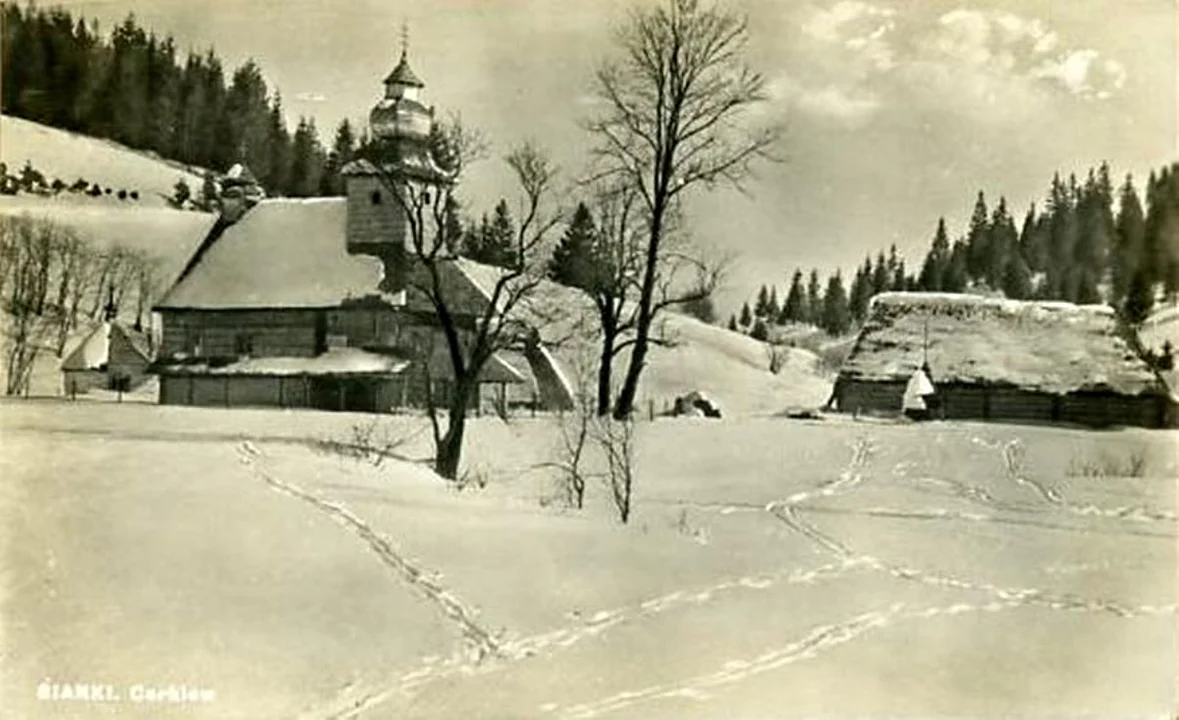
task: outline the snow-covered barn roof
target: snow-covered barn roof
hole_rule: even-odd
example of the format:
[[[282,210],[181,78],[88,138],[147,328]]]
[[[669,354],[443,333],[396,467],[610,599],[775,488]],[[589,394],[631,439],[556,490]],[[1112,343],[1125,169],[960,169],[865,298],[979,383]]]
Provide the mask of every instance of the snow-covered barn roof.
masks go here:
[[[840,374],[846,379],[905,382],[922,363],[926,341],[932,378],[935,383],[956,382],[1014,386],[1060,394],[1081,390],[1108,390],[1131,395],[1163,389],[1156,374],[1135,353],[1119,333],[1116,317],[1110,308],[1102,306],[1081,306],[1060,302],[1031,302],[944,293],[896,293],[880,294],[873,299],[868,318]]]

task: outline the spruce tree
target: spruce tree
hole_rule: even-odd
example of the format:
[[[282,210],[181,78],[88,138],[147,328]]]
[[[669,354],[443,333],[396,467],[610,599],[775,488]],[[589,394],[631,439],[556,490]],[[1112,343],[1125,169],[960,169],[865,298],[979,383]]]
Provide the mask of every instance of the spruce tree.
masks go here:
[[[813,268],[810,273],[807,288],[805,322],[817,326],[821,323],[823,312],[823,297],[817,269]]]
[[[1031,272],[1020,253],[1016,253],[1011,257],[1004,270],[1001,286],[1006,297],[1013,299],[1027,299],[1032,297],[1033,292]]]
[[[979,191],[975,203],[966,237],[967,249],[967,274],[971,280],[979,280],[986,276],[987,259],[990,253],[990,225],[989,214],[984,193]]]
[[[946,266],[942,289],[947,292],[960,293],[965,292],[968,280],[967,273],[967,263],[968,249],[966,241],[960,238],[954,242]]]
[[[918,281],[918,285],[921,290],[929,292],[943,291],[945,284],[945,278],[950,259],[950,246],[944,217],[939,219],[937,228]]]
[[[769,334],[767,325],[764,319],[758,316],[749,336],[756,340],[763,341],[768,340]]]
[[[999,203],[995,208],[988,228],[989,236],[986,246],[987,254],[983,259],[983,277],[990,288],[997,289],[1002,287],[1006,266],[1012,256],[1018,252],[1018,236],[1014,221],[1008,212],[1005,197],[1000,197]]]
[[[514,267],[518,259],[515,246],[515,226],[506,200],[501,199],[495,207],[485,250],[487,263],[507,268]]]
[[[325,196],[344,195],[343,179],[340,174],[341,170],[354,158],[356,150],[356,138],[349,120],[345,118],[337,127],[332,143],[332,146],[326,157],[320,185],[320,194]]]
[[[850,313],[847,295],[843,285],[840,272],[838,270],[829,278],[823,299],[822,308],[821,326],[831,335],[841,335],[847,332],[850,326]]]
[[[754,315],[759,318],[767,317],[769,309],[769,293],[767,287],[763,283],[758,292],[754,308]]]
[[[727,325],[727,329],[734,332],[738,332],[737,321],[735,315],[731,314]]]
[[[875,267],[872,272],[871,281],[871,293],[869,298],[873,295],[888,291],[891,283],[890,270],[883,252],[877,254]],[[896,251],[895,245],[893,245],[890,251],[894,260]]]
[[[1123,309],[1123,313],[1127,321],[1135,325],[1140,324],[1149,316],[1154,304],[1153,274],[1143,265],[1134,270],[1131,276]]]
[[[779,322],[783,324],[787,322],[801,323],[806,321],[806,315],[805,311],[806,299],[805,290],[803,284],[803,275],[801,270],[796,270],[793,275],[788,294],[783,306]]]
[[[568,286],[592,291],[596,281],[598,264],[595,254],[595,241],[596,229],[592,215],[585,203],[579,203],[564,234],[559,242],[549,263],[549,276],[555,281]]]
[[[766,309],[766,318],[768,323],[774,323],[780,314],[780,308],[776,288],[776,286],[770,288],[770,293]]]
[[[1127,175],[1119,193],[1119,206],[1115,222],[1113,259],[1111,264],[1113,303],[1118,307],[1125,301],[1132,275],[1144,261],[1145,247],[1145,222],[1143,210],[1131,176]]]
[[[740,312],[740,318],[739,322],[741,328],[749,328],[753,321],[753,316],[748,301],[746,301],[743,305]]]

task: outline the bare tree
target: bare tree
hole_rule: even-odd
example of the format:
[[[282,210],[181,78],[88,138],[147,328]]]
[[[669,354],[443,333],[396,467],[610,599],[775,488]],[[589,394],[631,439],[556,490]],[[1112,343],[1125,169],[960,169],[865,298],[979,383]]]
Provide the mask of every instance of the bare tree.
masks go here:
[[[620,521],[625,524],[631,517],[633,492],[635,475],[635,422],[632,417],[619,420],[601,416],[595,424],[595,438],[604,454],[606,467],[605,479]]]
[[[73,231],[67,228],[62,230],[54,239],[53,248],[56,259],[57,286],[52,315],[56,326],[55,352],[58,357],[62,356],[70,331],[76,327],[76,315],[81,296],[90,281],[92,255],[89,245]]]
[[[650,342],[652,324],[660,309],[676,303],[664,272],[669,255],[663,251],[668,221],[689,189],[700,185],[739,184],[747,177],[755,160],[766,157],[780,134],[780,127],[754,129],[744,122],[743,113],[766,98],[764,78],[747,67],[742,60],[748,37],[746,20],[737,13],[693,0],[666,0],[660,6],[635,8],[615,38],[621,57],[601,68],[596,77],[603,110],[587,124],[596,140],[594,178],[623,182],[636,190],[643,201],[648,227],[638,292],[634,342],[630,362],[613,410],[617,418],[631,415]]]
[[[574,406],[570,411],[561,413],[559,417],[559,445],[556,450],[556,460],[538,466],[555,469],[559,474],[559,488],[566,506],[578,509],[583,509],[587,481],[596,475],[589,467],[595,420],[598,415],[591,391],[592,360],[582,354],[577,354],[574,364],[575,388]]]
[[[519,184],[522,197],[512,265],[499,272],[486,302],[475,318],[463,318],[462,300],[446,279],[456,261],[447,244],[447,205],[451,201],[466,164],[478,153],[481,143],[455,120],[447,125],[436,125],[431,146],[442,176],[423,178],[407,173],[394,174],[378,160],[373,163],[382,181],[404,212],[409,233],[410,287],[429,302],[445,341],[451,372],[445,429],[435,412],[431,412],[435,444],[435,471],[445,479],[457,479],[468,411],[477,398],[480,378],[487,363],[498,350],[525,342],[529,330],[517,318],[516,309],[534,292],[544,277],[540,260],[547,235],[561,217],[546,207],[555,185],[556,170],[544,153],[529,143],[512,150],[505,158]],[[427,372],[428,408],[435,406],[432,380]]]
[[[162,259],[148,252],[144,251],[133,254],[134,280],[136,303],[136,321],[135,326],[137,330],[142,330],[144,326],[144,317],[145,311],[149,316],[149,325],[152,304],[162,290]]]
[[[5,246],[11,249],[8,259],[9,281],[9,292],[4,309],[9,316],[4,328],[5,346],[6,394],[15,395],[27,391],[33,367],[37,357],[45,347],[55,325],[49,315],[44,312],[49,282],[55,258],[53,248],[60,235],[57,227],[48,221],[21,216],[0,218],[0,232]]]

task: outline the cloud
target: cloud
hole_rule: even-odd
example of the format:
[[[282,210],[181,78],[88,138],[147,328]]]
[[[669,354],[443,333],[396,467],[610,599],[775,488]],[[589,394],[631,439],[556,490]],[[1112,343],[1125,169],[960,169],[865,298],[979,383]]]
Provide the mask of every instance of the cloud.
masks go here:
[[[847,37],[845,29],[849,27],[863,29],[865,24],[878,28],[888,24],[895,15],[894,9],[875,6],[858,0],[841,0],[829,8],[815,10],[810,18],[802,24],[803,32],[819,40],[830,42],[837,42]]]
[[[864,89],[843,87],[835,85],[808,86],[787,76],[782,76],[769,84],[769,94],[772,99],[802,113],[823,121],[833,120],[846,127],[853,128],[864,126],[881,108],[882,104],[879,96]]]
[[[803,33],[821,44],[840,45],[868,63],[877,71],[886,71],[895,65],[893,49],[888,36],[896,27],[896,10],[854,0],[842,0],[829,8],[815,10],[802,25]]]
[[[946,61],[975,68],[1010,79],[1039,81],[1060,91],[1086,99],[1106,99],[1123,86],[1126,79],[1125,68],[1115,60],[1104,58],[1094,49],[1063,47],[1059,35],[1047,28],[1041,20],[1022,16],[1010,12],[957,9],[938,17],[937,27],[926,39],[923,45],[925,51]]]
[[[945,103],[981,103],[993,107],[1032,100],[1036,94],[1057,93],[1086,100],[1103,100],[1112,97],[1128,81],[1124,65],[1091,49],[1071,47],[1042,20],[1007,11],[960,8],[932,16],[908,5],[904,12],[862,0],[844,0],[814,9],[799,24],[816,57],[809,84],[815,90],[795,92],[796,105],[804,111],[822,115],[861,118],[871,116],[884,104],[906,102],[905,95],[941,93]],[[897,82],[908,82],[909,88],[899,87]],[[1011,117],[1013,109],[1000,111]]]

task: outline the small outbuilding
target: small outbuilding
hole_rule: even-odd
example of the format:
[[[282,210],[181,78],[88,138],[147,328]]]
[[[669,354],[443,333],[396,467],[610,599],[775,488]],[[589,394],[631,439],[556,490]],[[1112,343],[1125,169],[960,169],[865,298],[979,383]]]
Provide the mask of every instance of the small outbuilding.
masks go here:
[[[64,394],[71,397],[95,389],[130,391],[142,385],[150,377],[147,371],[151,361],[150,345],[145,334],[127,327],[116,321],[108,320],[101,323],[67,354],[61,365]]]
[[[833,401],[840,411],[855,413],[900,414],[905,407],[907,386],[927,362],[922,387],[927,382],[933,387],[933,417],[1021,422],[1056,422],[1100,426],[1170,427],[1176,424],[1176,402],[1165,382],[1132,348],[1112,309],[1104,306],[1081,306],[1060,302],[1031,302],[946,293],[884,293],[873,298],[868,318],[837,378]]]

